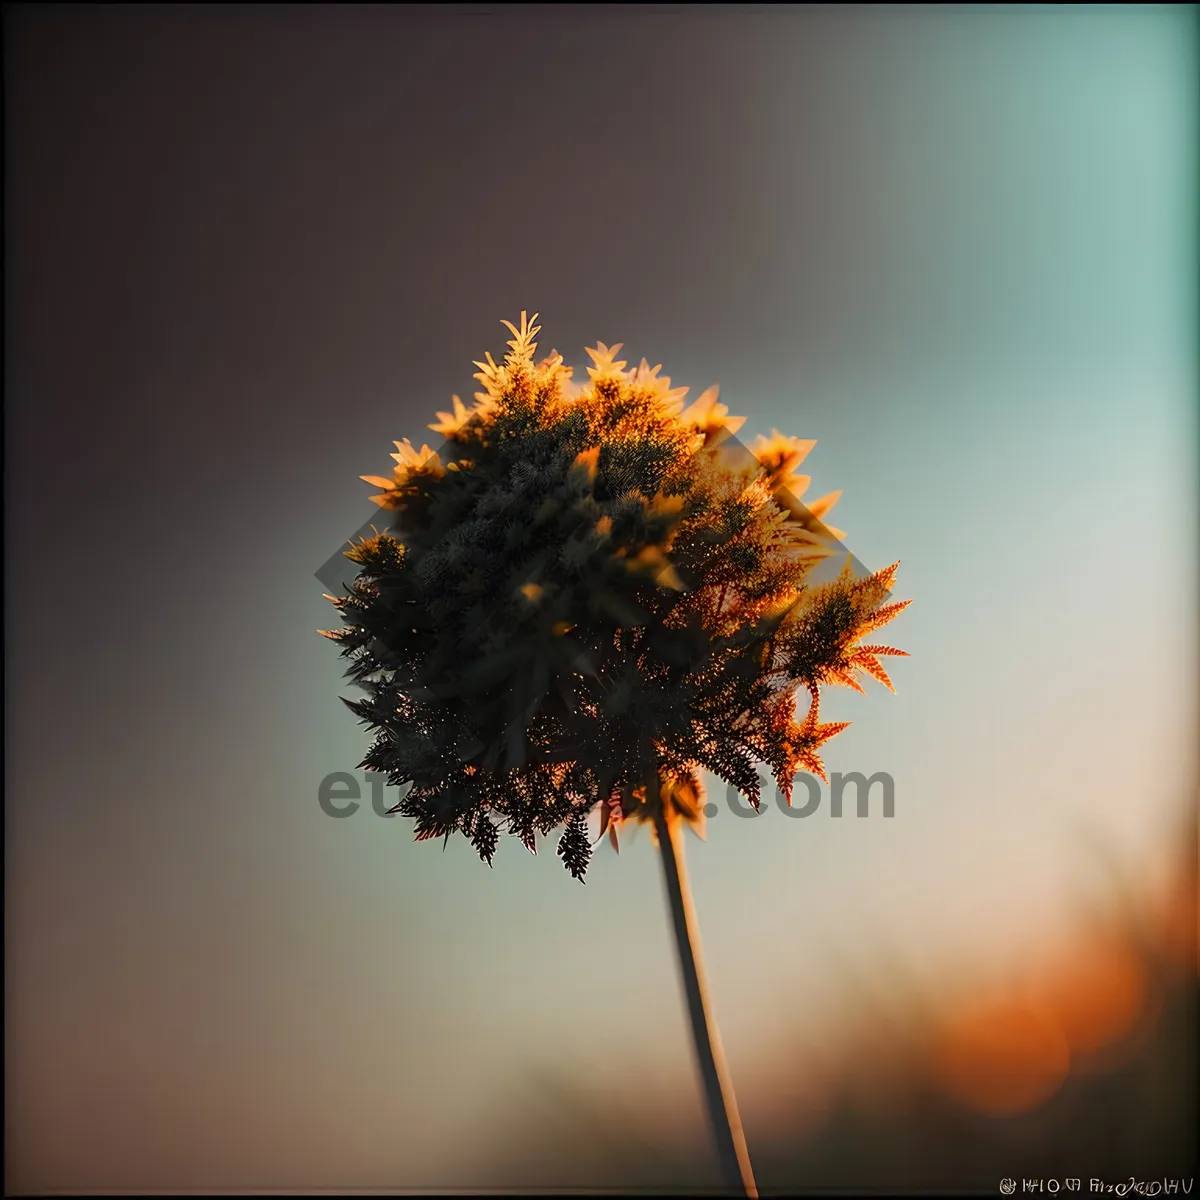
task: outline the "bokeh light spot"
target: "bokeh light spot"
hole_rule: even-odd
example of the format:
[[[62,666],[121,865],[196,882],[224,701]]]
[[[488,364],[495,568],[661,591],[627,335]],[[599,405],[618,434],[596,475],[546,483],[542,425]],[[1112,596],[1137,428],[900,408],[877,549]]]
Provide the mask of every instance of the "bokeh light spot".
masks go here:
[[[969,1108],[995,1115],[1009,1115],[1027,1111],[1045,1102],[1059,1090],[1070,1069],[1069,1045],[1051,1010],[1040,1004],[1013,1000],[989,1000],[963,1011],[948,1021],[938,1045],[937,1062],[939,1080],[950,1095]]]

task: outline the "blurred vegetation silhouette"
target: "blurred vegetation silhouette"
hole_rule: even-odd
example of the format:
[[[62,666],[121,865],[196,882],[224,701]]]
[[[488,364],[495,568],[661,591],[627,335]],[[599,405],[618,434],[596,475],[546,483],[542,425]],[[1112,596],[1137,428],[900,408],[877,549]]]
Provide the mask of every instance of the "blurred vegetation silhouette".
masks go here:
[[[995,1191],[1001,1178],[1079,1178],[1084,1193],[1093,1177],[1111,1182],[1194,1177],[1197,1153],[1197,824],[1191,812],[1166,893],[1113,880],[1108,915],[1091,918],[1065,953],[1026,981],[999,993],[969,984],[944,1005],[912,1006],[903,990],[875,979],[876,1002],[858,1003],[859,1018],[848,1042],[852,1049],[826,1061],[814,1103],[814,1073],[809,1048],[781,1037],[764,1072],[746,1063],[747,1091],[769,1090],[769,1115],[747,1127],[760,1194],[832,1191]],[[559,1075],[532,1080],[538,1091],[528,1125],[541,1131],[532,1143],[514,1134],[509,1150],[481,1168],[491,1189],[722,1194],[700,1121],[664,1130],[656,1145],[647,1140],[646,1110],[667,1111],[648,1078],[629,1084],[618,1098]],[[693,1102],[678,1096],[669,1110],[684,1110]]]

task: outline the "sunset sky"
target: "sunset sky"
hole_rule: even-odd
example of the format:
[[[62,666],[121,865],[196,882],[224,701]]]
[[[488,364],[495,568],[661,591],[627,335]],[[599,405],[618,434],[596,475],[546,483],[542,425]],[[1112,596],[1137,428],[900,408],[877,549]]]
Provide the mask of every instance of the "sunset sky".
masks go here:
[[[490,871],[464,842],[413,844],[407,821],[321,813],[320,780],[359,763],[368,740],[345,708],[338,655],[315,631],[337,623],[314,572],[373,512],[359,475],[385,472],[394,439],[436,440],[426,429],[524,309],[541,313],[540,344],[583,369],[585,346],[617,342],[698,393],[715,381],[747,440],[774,428],[818,442],[805,464],[816,494],[845,489],[831,519],[869,567],[901,560],[896,592],[915,601],[888,629],[895,692],[830,693],[821,715],[854,724],[825,748],[828,770],[893,776],[895,818],[816,815],[739,820],[723,807],[687,850],[717,1011],[751,1141],[771,1102],[772,1045],[783,1033],[833,1037],[863,972],[898,971],[934,990],[949,977],[1002,975],[1073,927],[1110,885],[1109,866],[1150,886],[1196,793],[1195,14],[1189,7],[263,6],[16,7],[6,10],[7,211],[7,1153],[10,1190],[448,1187],[487,1154],[546,1066],[603,1088],[627,1070],[654,1071],[683,1122],[701,1112],[657,861],[645,835],[616,856],[601,846],[581,887],[546,848],[535,858],[507,840]]]

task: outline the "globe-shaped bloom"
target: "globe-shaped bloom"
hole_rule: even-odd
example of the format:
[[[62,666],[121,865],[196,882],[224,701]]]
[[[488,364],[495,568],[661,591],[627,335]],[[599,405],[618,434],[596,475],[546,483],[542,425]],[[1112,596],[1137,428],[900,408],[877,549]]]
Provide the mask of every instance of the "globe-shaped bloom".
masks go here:
[[[558,850],[570,872],[582,880],[590,857],[587,815],[601,805],[601,833],[659,813],[703,827],[703,772],[710,772],[759,805],[758,763],[767,764],[786,798],[799,769],[825,777],[818,749],[846,723],[821,724],[817,714],[821,686],[860,686],[865,675],[892,687],[878,659],[902,652],[863,641],[906,606],[889,600],[895,567],[860,578],[848,566],[837,579],[817,584],[812,569],[836,551],[837,532],[821,522],[838,495],[800,503],[808,479],[794,473],[814,444],[774,434],[741,454],[731,435],[739,426],[710,389],[685,410],[684,394],[645,362],[629,371],[617,347],[597,346],[582,387],[557,352],[535,362],[537,328],[523,313],[503,362],[478,362],[481,389],[470,408],[458,398],[431,428],[447,439],[446,462],[428,448],[398,442],[392,475],[362,477],[380,490],[373,500],[393,512],[393,526],[347,551],[361,571],[345,595],[334,599],[344,626],[328,633],[349,660],[347,674],[367,695],[346,704],[375,734],[361,767],[384,773],[390,785],[411,785],[395,811],[414,819],[417,839],[463,833],[489,863],[503,829],[535,851],[537,837],[565,826]]]

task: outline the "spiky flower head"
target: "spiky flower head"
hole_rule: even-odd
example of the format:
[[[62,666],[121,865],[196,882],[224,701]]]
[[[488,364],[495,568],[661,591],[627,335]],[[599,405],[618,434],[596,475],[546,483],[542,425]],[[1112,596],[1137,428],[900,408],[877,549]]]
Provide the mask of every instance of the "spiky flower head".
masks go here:
[[[335,603],[344,626],[325,635],[337,641],[365,698],[345,702],[375,736],[361,767],[385,774],[390,785],[411,785],[395,811],[413,818],[417,840],[463,833],[489,863],[504,830],[536,852],[537,839],[562,826],[558,851],[571,873],[582,880],[591,852],[586,817],[599,805],[602,835],[631,820],[680,819],[703,832],[705,771],[759,803],[758,763],[767,764],[785,797],[799,769],[824,777],[819,748],[846,725],[818,720],[821,687],[860,687],[864,676],[891,686],[878,658],[903,652],[861,641],[907,604],[888,602],[896,566],[860,579],[848,563],[838,579],[817,585],[811,575],[841,535],[821,522],[838,493],[805,507],[798,500],[809,480],[794,473],[814,444],[774,434],[739,456],[730,435],[743,423],[718,403],[715,386],[684,410],[685,392],[644,360],[630,371],[617,345],[592,348],[587,383],[578,387],[559,353],[535,360],[537,326],[523,313],[503,362],[476,362],[481,389],[470,408],[457,398],[430,428],[447,439],[442,455],[398,442],[392,476],[365,476],[394,525],[346,552],[361,572]]]

